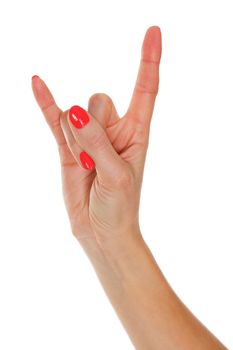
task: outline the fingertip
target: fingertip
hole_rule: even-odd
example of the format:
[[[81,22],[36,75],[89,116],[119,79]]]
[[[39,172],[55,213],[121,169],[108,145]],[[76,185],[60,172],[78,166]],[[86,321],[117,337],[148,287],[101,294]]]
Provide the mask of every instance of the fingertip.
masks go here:
[[[161,30],[159,26],[155,25],[154,26],[150,26],[147,30],[145,36],[146,41],[149,41],[151,44],[156,42],[160,39],[161,35]]]
[[[154,61],[159,63],[161,58],[162,45],[161,38],[161,31],[159,26],[154,25],[148,28],[145,34],[142,47],[142,56],[144,59]]]
[[[79,129],[82,128],[89,122],[90,118],[89,114],[85,109],[80,106],[76,105],[75,105],[71,107],[68,112],[68,119],[70,124],[70,121],[72,125]]]
[[[31,79],[33,80],[31,81],[33,81],[39,78],[39,76],[37,75],[33,75]]]
[[[31,78],[31,83],[33,91],[38,91],[36,90],[41,89],[42,81],[38,75],[33,75]]]
[[[93,159],[89,156],[89,154],[84,151],[82,151],[79,156],[80,160],[81,163],[83,168],[87,170],[91,170],[95,168],[95,163]]]
[[[154,35],[158,33],[161,33],[161,30],[159,26],[157,25],[152,25],[154,26],[150,26],[147,30],[147,34],[149,32],[153,32]]]

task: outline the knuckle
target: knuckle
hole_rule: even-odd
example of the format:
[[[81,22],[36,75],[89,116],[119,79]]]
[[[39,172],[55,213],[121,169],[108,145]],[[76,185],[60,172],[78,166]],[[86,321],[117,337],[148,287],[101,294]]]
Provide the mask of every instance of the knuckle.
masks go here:
[[[157,57],[153,59],[148,59],[144,57],[141,58],[141,63],[145,65],[146,66],[150,67],[154,67],[154,68],[158,69],[160,64],[160,59],[161,58]]]

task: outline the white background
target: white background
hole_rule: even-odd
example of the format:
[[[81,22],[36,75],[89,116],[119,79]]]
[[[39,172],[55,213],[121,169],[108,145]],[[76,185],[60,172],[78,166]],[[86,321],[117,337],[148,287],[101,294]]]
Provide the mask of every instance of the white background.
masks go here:
[[[31,75],[38,74],[46,81],[60,107],[65,110],[76,103],[86,108],[89,97],[97,91],[110,94],[121,116],[126,111],[136,78],[142,41],[147,28],[152,25],[159,25],[162,31],[163,49],[160,73],[160,88],[153,117],[143,185],[140,216],[143,235],[165,275],[176,292],[197,317],[229,348],[233,348],[232,251],[233,217],[233,100],[232,95],[233,67],[233,27],[231,1],[180,0],[107,1],[76,0],[56,1],[6,1],[0,3],[0,109],[1,117],[0,157],[1,161],[0,182],[0,348],[4,350],[97,349],[105,350],[134,349],[107,299],[87,258],[71,232],[62,196],[59,159],[55,141],[34,99],[31,89]]]

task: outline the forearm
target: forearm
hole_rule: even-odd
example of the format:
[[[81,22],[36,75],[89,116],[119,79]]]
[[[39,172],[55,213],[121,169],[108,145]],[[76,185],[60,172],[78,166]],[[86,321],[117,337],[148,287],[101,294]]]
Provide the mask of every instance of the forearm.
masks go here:
[[[179,299],[173,291],[164,277],[141,235],[126,234],[127,239],[119,239],[117,242],[109,241],[101,245],[96,244],[91,240],[86,240],[81,242],[90,259],[102,285],[110,301],[137,350],[162,350],[177,349],[182,350],[203,349],[226,349],[191,313]]]

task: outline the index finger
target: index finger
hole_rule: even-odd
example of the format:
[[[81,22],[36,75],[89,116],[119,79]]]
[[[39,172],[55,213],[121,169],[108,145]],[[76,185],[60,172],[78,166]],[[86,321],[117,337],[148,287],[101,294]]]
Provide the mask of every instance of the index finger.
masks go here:
[[[156,96],[158,92],[159,80],[159,66],[161,57],[162,47],[161,32],[159,26],[153,26],[148,28],[145,35],[142,46],[141,51],[141,59],[135,86],[133,92],[131,100],[127,112],[127,117],[131,118],[135,120],[144,126],[149,126],[150,122],[153,112],[155,100]]]

